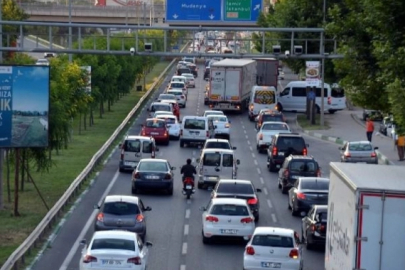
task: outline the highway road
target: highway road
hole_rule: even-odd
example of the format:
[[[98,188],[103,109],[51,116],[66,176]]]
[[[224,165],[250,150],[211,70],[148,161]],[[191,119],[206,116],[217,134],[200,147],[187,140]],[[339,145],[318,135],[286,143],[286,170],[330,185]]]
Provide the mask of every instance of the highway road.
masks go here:
[[[213,269],[236,270],[242,269],[242,264],[244,245],[234,242],[212,245],[203,245],[201,233],[202,228],[200,206],[204,206],[208,203],[210,196],[210,191],[204,190],[197,190],[195,195],[188,201],[181,192],[181,179],[179,171],[180,166],[184,164],[187,158],[197,158],[200,150],[196,148],[179,148],[179,141],[171,141],[169,146],[160,146],[159,158],[167,158],[176,169],[175,191],[172,197],[162,194],[145,194],[139,195],[145,204],[152,207],[152,211],[147,213],[147,240],[155,244],[151,247],[148,265],[148,270],[204,270]],[[80,201],[64,223],[50,247],[43,254],[33,268],[39,270],[49,269],[70,270],[78,270],[81,250],[79,242],[82,238],[91,239],[96,211],[93,206],[99,203],[106,194],[131,194],[131,175],[118,172],[119,151],[116,149],[89,190],[81,197]],[[241,162],[238,172],[238,178],[252,180],[257,188],[261,188],[263,192],[259,195],[261,203],[261,216],[258,226],[272,226],[292,228],[301,234],[301,218],[292,216],[287,207],[287,196],[282,194],[277,187],[277,174],[268,172],[266,165],[266,155],[257,153],[255,146],[255,137],[254,124],[248,120],[247,115],[229,115],[232,124],[231,143],[237,147],[236,153]],[[337,145],[309,137],[304,137],[309,146],[309,154],[314,156],[322,166],[323,176],[329,176],[329,162],[339,160]],[[202,79],[203,66],[199,66],[199,76],[196,81],[196,89],[189,89],[189,94],[187,108],[181,109],[181,115],[201,115],[207,108],[203,103],[205,83]],[[308,251],[304,248],[304,270],[324,270],[324,250]],[[130,129],[129,134],[138,134],[140,130],[140,125],[147,116],[145,109]],[[295,130],[294,114],[287,114],[290,126]],[[170,80],[169,76],[156,94],[160,93]],[[285,83],[296,76],[286,74],[286,80],[281,83]]]
[[[25,48],[33,48],[31,49],[40,48],[47,48],[50,46],[47,46],[43,45],[38,42],[38,43],[34,40],[33,39],[24,37],[23,46]],[[36,59],[39,59],[44,58],[44,54],[42,53],[27,53],[27,54]]]

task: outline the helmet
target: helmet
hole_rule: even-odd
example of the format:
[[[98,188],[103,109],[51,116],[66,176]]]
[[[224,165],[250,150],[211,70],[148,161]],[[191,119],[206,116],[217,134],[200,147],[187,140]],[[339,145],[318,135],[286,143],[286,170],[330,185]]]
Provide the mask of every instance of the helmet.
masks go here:
[[[187,159],[187,161],[186,161],[188,165],[190,165],[192,161],[191,159]]]

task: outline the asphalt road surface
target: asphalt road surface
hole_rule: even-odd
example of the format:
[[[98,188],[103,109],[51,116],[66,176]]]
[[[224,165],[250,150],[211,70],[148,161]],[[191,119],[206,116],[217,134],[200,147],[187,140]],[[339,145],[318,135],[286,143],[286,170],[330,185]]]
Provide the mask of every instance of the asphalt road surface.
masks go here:
[[[25,36],[22,46],[25,48],[31,49],[40,48],[45,49],[43,48],[48,48],[48,46],[43,45],[36,41],[36,40],[30,38],[26,38]],[[28,53],[27,54],[36,59],[40,59],[44,58],[44,53],[30,53],[32,52]]]
[[[175,168],[175,190],[173,196],[168,196],[164,194],[145,194],[139,195],[145,204],[152,207],[152,211],[147,213],[147,241],[151,241],[154,245],[150,249],[150,254],[148,265],[149,270],[203,270],[213,269],[236,270],[242,269],[244,245],[235,242],[213,245],[203,245],[201,233],[202,229],[201,214],[199,207],[204,206],[208,203],[211,191],[203,190],[197,190],[195,195],[188,201],[181,192],[181,177],[178,169],[185,163],[187,158],[198,158],[199,148],[179,148],[179,141],[171,141],[169,146],[160,146],[158,157],[168,159]],[[96,211],[93,206],[99,203],[106,194],[116,194],[131,195],[131,174],[118,173],[119,151],[115,150],[113,156],[105,165],[96,180],[66,221],[54,241],[35,265],[34,269],[42,270],[47,269],[78,270],[81,250],[79,243],[82,238],[90,239],[92,235]],[[237,147],[236,153],[241,162],[238,172],[238,179],[251,179],[257,188],[262,188],[263,192],[259,195],[261,203],[259,226],[275,226],[295,229],[301,235],[301,218],[292,216],[287,207],[287,196],[282,194],[277,187],[277,174],[268,172],[266,165],[266,155],[257,153],[255,146],[255,137],[254,124],[248,120],[247,114],[241,115],[228,115],[232,122],[231,141],[233,145]],[[309,145],[309,154],[314,156],[319,162],[323,172],[323,176],[329,176],[329,162],[338,160],[337,145],[308,137],[304,137]],[[201,115],[207,108],[203,103],[205,83],[202,79],[204,66],[200,65],[195,89],[189,89],[187,108],[181,110],[181,115]],[[304,248],[304,270],[324,270],[324,250],[308,251]],[[128,134],[135,135],[140,132],[140,125],[147,117],[144,109],[141,115],[130,130]],[[287,114],[291,127],[295,129],[294,114]],[[169,76],[156,95],[162,91],[169,81]],[[288,81],[283,81],[284,86]]]

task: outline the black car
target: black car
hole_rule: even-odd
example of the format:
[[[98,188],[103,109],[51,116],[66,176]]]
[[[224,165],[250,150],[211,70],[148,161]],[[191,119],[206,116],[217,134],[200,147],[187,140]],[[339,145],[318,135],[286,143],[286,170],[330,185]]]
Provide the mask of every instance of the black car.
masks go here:
[[[267,166],[270,172],[274,172],[279,170],[287,157],[291,155],[301,155],[306,156],[308,153],[307,147],[310,147],[305,142],[304,138],[300,134],[296,133],[279,133],[274,136],[270,145],[267,151],[268,158],[267,159]]]
[[[188,73],[192,74],[192,70],[191,72],[190,68],[186,67],[180,67],[177,71],[177,75],[179,76],[183,74],[184,73]]]
[[[193,74],[196,79],[198,76],[198,69],[196,65],[192,63],[189,63],[188,65],[187,63],[187,67],[191,70],[191,74]]]
[[[281,190],[283,194],[286,194],[290,188],[294,186],[296,182],[299,177],[321,177],[321,171],[318,162],[311,156],[290,155],[290,156],[286,158],[279,172],[278,181],[278,186]]]
[[[328,205],[329,182],[329,178],[309,177],[300,177],[295,183],[293,187],[289,191],[289,196],[288,205],[291,210],[293,217],[299,213],[307,213],[315,204],[322,205]]]
[[[311,249],[317,245],[321,246],[325,246],[326,240],[327,225],[328,207],[327,205],[314,205],[308,213],[302,220],[302,227],[301,231],[302,242],[305,242],[307,249]]]
[[[256,192],[261,192],[261,189],[256,189],[251,181],[247,180],[227,180],[221,179],[223,180],[219,180],[212,192],[211,195],[212,198],[237,198],[246,200],[255,218],[256,223],[259,219],[259,211],[260,207],[259,198]]]
[[[205,80],[209,80],[210,76],[210,69],[211,68],[207,67],[204,72],[204,76],[203,79]]]

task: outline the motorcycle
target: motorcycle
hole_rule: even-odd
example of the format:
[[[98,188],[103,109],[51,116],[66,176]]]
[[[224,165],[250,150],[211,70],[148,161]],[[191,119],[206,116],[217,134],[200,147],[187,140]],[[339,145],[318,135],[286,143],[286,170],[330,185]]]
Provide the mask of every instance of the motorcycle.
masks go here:
[[[191,195],[195,192],[194,187],[194,179],[191,177],[185,177],[184,182],[184,186],[185,186],[183,190],[183,194],[187,196],[185,197],[188,199],[190,199]]]

